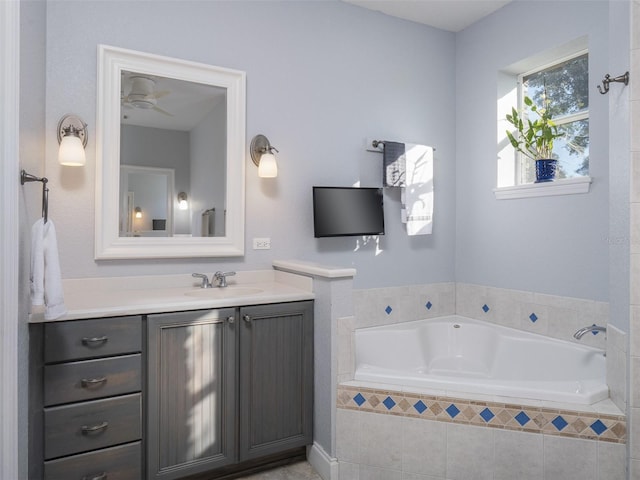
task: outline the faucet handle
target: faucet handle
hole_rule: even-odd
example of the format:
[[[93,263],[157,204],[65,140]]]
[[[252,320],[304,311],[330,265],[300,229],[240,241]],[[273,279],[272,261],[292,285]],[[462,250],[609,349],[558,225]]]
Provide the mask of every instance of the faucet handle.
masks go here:
[[[226,277],[228,276],[232,276],[236,275],[236,271],[232,271],[226,272],[218,271],[214,273],[214,277],[218,282],[218,286],[221,287],[226,287],[227,285],[227,281]]]
[[[208,288],[212,287],[212,285],[209,280],[207,276],[207,275],[199,273],[192,273],[192,277],[199,278],[203,279],[202,280],[201,288]]]

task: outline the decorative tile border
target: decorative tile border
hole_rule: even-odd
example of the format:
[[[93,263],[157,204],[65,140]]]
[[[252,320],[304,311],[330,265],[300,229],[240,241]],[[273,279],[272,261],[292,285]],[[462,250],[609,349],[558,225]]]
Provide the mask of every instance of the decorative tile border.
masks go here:
[[[626,420],[624,416],[545,408],[502,403],[468,400],[451,397],[424,395],[418,394],[339,385],[337,395],[337,408],[391,415],[412,417],[444,422],[466,424],[470,425],[593,440],[614,443],[626,444]]]

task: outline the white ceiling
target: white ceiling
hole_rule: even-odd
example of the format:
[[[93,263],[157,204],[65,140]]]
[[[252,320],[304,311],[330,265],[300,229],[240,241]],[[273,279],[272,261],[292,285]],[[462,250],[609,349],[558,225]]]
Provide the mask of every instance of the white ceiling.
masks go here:
[[[349,3],[369,9],[379,11],[385,14],[428,25],[441,29],[454,32],[458,32],[502,7],[513,0],[342,0]]]

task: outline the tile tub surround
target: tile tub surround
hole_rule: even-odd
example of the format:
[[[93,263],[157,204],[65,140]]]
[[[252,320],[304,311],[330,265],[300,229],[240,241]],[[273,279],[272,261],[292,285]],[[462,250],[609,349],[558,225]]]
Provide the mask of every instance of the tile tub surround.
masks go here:
[[[625,480],[626,429],[624,416],[508,403],[470,400],[459,398],[377,389],[341,384],[338,389],[336,441],[340,480],[407,479],[452,480],[506,479]]]
[[[625,445],[496,429],[486,429],[470,425],[429,421],[406,417],[390,416],[382,423],[377,414],[347,410],[338,410],[338,432],[339,480],[542,480],[625,480]]]
[[[598,404],[580,409],[574,408],[569,404],[555,404],[551,402],[523,402],[511,401],[505,397],[500,401],[480,400],[435,394],[417,393],[399,390],[366,387],[357,385],[343,384],[338,387],[337,408],[387,415],[396,415],[448,423],[456,423],[524,432],[560,436],[623,444],[626,443],[626,417],[607,401],[602,402],[603,408],[598,408]],[[605,410],[612,413],[605,413],[597,410]]]

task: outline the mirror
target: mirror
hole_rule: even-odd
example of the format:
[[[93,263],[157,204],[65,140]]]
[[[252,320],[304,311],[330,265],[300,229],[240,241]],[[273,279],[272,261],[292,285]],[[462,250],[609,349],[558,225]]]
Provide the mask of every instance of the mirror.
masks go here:
[[[96,199],[96,259],[241,256],[244,252],[245,72],[101,45],[98,51],[98,101]]]

